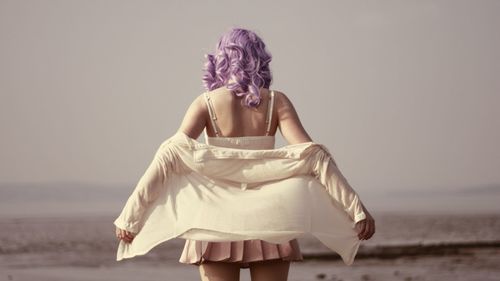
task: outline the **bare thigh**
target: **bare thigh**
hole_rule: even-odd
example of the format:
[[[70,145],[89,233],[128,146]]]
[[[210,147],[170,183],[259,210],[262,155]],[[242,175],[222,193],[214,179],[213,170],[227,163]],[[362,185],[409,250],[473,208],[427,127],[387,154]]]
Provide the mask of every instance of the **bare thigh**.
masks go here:
[[[250,262],[250,272],[252,281],[287,281],[288,275],[290,265],[290,261],[280,260],[282,259],[273,260],[254,262]]]
[[[235,263],[223,262],[213,262],[207,261],[199,265],[199,269],[200,275],[202,281],[239,281],[240,273],[240,268],[239,264]]]

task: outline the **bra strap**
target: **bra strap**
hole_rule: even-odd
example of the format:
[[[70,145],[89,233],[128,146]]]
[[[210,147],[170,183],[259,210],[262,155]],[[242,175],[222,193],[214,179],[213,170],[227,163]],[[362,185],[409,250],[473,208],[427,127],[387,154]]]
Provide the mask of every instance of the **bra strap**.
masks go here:
[[[271,91],[270,94],[270,100],[268,104],[268,113],[266,117],[266,122],[267,126],[266,131],[266,136],[268,136],[270,131],[272,120],[272,116],[274,104],[274,91]]]
[[[205,102],[206,102],[210,118],[212,125],[213,128],[216,136],[219,137],[219,131],[218,127],[216,123],[217,118],[214,111],[211,100],[207,92],[204,92]]]

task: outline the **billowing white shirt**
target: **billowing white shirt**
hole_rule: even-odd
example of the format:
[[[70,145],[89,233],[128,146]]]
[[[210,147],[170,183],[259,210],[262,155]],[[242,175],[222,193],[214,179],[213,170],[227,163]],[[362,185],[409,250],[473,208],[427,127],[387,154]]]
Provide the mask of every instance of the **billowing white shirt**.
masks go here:
[[[228,148],[201,143],[178,131],[160,145],[151,163],[128,199],[122,211],[113,223],[118,227],[137,234],[131,243],[119,242],[117,253],[117,261],[144,254],[160,243],[176,237],[195,240],[216,241],[227,241],[259,239],[274,243],[282,243],[309,233],[341,256],[345,264],[351,265],[361,243],[354,228],[355,223],[366,218],[359,196],[351,187],[339,170],[332,156],[325,146],[312,142],[284,146],[280,148],[255,150]]]

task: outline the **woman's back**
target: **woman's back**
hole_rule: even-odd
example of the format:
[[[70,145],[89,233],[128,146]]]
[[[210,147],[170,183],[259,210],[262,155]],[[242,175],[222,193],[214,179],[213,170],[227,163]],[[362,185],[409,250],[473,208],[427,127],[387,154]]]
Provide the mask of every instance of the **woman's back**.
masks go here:
[[[286,141],[290,144],[306,142],[312,141],[302,125],[295,109],[291,102],[285,94],[279,91],[260,88],[261,100],[259,106],[252,108],[246,107],[241,104],[241,98],[235,95],[226,87],[221,87],[214,90],[206,92],[212,106],[213,114],[216,118],[215,123],[211,121],[210,109],[204,94],[198,96],[193,102],[188,109],[179,130],[186,134],[192,138],[197,139],[204,129],[208,138],[218,137],[215,130],[217,130],[220,137],[240,137],[265,136],[268,128],[266,122],[267,114],[271,112],[268,136],[274,136],[278,128]],[[271,98],[271,90],[274,94],[274,99]],[[272,102],[272,107],[269,107]]]
[[[274,133],[276,129],[276,123],[273,117],[274,110],[273,110],[275,98],[274,91],[267,90],[268,93],[261,93],[262,100],[257,108],[246,108],[238,104],[239,99],[233,96],[229,93],[219,93],[217,112],[214,106],[214,94],[209,92],[205,92],[204,96],[209,115],[208,117],[211,122],[208,122],[205,132],[206,143],[217,146],[245,149],[273,149],[275,145],[275,140]],[[229,134],[223,133],[220,125],[223,120],[228,122],[222,122],[225,130],[229,131]],[[265,129],[264,135],[259,133],[262,129],[264,123]],[[274,123],[274,132],[271,132],[271,128]],[[208,135],[209,127],[212,136]],[[264,105],[266,108],[263,112]],[[264,88],[262,92],[266,92]],[[244,122],[247,120],[251,122]]]
[[[273,136],[276,132],[278,122],[273,109],[274,103],[274,91],[264,88],[260,90],[261,101],[258,107],[246,107],[241,104],[241,98],[234,95],[225,86],[212,91],[204,93],[206,100],[208,119],[214,122],[207,122],[207,133],[209,137],[236,137],[259,136]]]

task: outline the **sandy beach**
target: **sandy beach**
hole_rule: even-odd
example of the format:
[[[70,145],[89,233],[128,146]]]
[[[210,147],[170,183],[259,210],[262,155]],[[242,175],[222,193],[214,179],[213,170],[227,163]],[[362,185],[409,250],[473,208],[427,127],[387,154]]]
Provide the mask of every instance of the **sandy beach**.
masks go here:
[[[339,281],[360,280],[364,281],[373,280],[401,280],[406,281],[415,280],[444,280],[469,281],[474,280],[481,281],[500,280],[500,270],[498,266],[500,262],[500,250],[498,249],[472,250],[467,254],[436,257],[399,258],[390,260],[364,259],[356,261],[353,266],[347,267],[338,261],[316,261],[312,260],[292,263],[289,274],[289,280],[293,281],[324,280]],[[72,280],[92,281],[103,280],[113,281],[124,280],[142,280],[146,281],[163,280],[200,280],[196,266],[182,265],[169,262],[150,262],[146,263],[138,262],[115,265],[103,265],[94,267],[78,266],[47,266],[24,268],[13,267],[1,268],[2,273],[0,280],[49,280],[53,281]],[[250,280],[249,270],[244,268],[241,272],[241,280]]]

